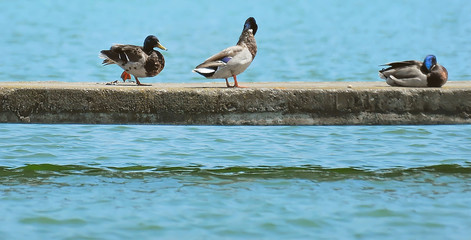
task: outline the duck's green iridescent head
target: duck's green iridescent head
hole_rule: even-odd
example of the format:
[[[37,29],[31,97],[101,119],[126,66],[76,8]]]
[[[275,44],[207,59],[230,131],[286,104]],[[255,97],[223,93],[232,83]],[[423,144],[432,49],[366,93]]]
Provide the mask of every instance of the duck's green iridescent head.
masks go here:
[[[255,19],[253,17],[249,17],[245,22],[244,27],[244,31],[251,29],[252,29],[252,30],[254,37],[258,29],[258,25],[256,23]]]
[[[168,49],[161,45],[159,40],[156,36],[152,35],[148,35],[150,36],[147,36],[144,42],[144,49],[147,50],[152,49],[156,47],[157,47],[163,50],[167,50]]]
[[[427,55],[424,60],[424,63],[427,69],[430,71],[433,66],[437,64],[436,56],[432,55]]]

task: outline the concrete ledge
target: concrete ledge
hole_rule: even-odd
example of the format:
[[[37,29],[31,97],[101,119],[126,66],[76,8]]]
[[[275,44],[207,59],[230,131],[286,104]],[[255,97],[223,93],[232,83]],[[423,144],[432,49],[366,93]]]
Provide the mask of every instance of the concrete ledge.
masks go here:
[[[388,124],[471,124],[471,81],[450,81],[442,88],[405,88],[389,87],[383,82],[296,82],[274,83],[244,83],[249,89],[233,89],[225,88],[225,82],[221,81],[216,83],[171,84],[155,83],[150,86],[137,86],[130,84],[106,85],[102,83],[34,82],[0,82],[0,123],[76,123],[99,124],[190,124],[213,125],[363,125]]]

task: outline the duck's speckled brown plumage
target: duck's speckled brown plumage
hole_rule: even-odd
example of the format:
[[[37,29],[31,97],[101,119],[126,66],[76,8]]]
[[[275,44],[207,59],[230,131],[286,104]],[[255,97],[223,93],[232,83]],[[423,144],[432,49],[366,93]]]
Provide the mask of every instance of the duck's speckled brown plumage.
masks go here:
[[[146,69],[147,77],[152,77],[158,75],[163,69],[165,65],[165,60],[163,56],[160,52],[154,50],[152,54],[149,57],[145,64],[144,68]]]
[[[428,85],[426,86],[431,87],[440,87],[444,85],[447,81],[448,77],[448,73],[446,68],[438,64],[436,64],[432,69],[427,79]]]
[[[134,45],[126,45],[118,44],[114,45],[108,50],[101,50],[101,57],[104,58],[103,65],[116,64],[120,66],[126,73],[134,76],[138,84],[141,85],[137,77],[152,77],[157,75],[162,71],[165,66],[165,60],[163,55],[158,51],[154,50],[154,47],[158,47],[166,51],[166,48],[161,45],[158,39],[155,36],[151,35],[146,38],[143,47]],[[124,72],[122,76],[124,81],[126,80],[123,76],[127,76]]]
[[[245,45],[249,50],[252,56],[252,60],[254,59],[257,53],[257,46],[256,41],[254,36],[256,31],[243,31],[241,34],[237,43],[238,46],[243,46]]]

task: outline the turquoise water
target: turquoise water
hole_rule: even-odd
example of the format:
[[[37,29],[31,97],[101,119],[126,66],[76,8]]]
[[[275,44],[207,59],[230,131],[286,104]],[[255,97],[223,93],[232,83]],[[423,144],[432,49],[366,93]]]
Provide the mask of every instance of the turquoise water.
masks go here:
[[[169,239],[247,238],[266,239],[288,238],[343,239],[466,239],[470,234],[471,174],[471,126],[319,126],[253,127],[69,125],[36,125],[4,124],[0,127],[0,183],[0,212],[0,235],[5,239],[136,239],[156,238]]]
[[[239,76],[240,82],[295,81],[380,81],[377,74],[380,64],[393,61],[413,59],[421,60],[428,54],[435,54],[439,62],[449,70],[449,80],[469,80],[471,76],[467,62],[471,48],[469,37],[471,33],[471,1],[451,0],[444,3],[440,0],[400,1],[389,2],[364,0],[346,1],[337,0],[331,1],[238,1],[223,3],[216,3],[209,1],[147,1],[131,2],[120,0],[101,1],[83,0],[61,1],[57,0],[23,1],[0,1],[0,26],[2,30],[0,45],[3,56],[8,56],[8,61],[1,61],[0,81],[68,81],[107,82],[119,79],[122,70],[116,66],[102,66],[98,55],[100,50],[108,48],[114,43],[142,44],[146,35],[155,34],[169,50],[165,52],[166,66],[160,76],[142,80],[146,82],[193,82],[210,81],[190,71],[197,65],[212,54],[236,43],[246,18],[254,15],[259,26],[256,37],[258,44],[258,53],[254,61],[247,71]]]
[[[36,125],[0,124],[0,239],[366,239],[468,239],[471,234],[471,181],[471,125],[439,126],[302,126],[256,127],[121,125]],[[211,54],[236,42],[246,18],[253,15],[260,26],[256,36],[260,50],[252,65],[239,78],[240,82],[285,81],[377,81],[378,65],[389,61],[422,58],[431,52],[449,69],[450,81],[471,79],[467,61],[470,52],[471,2],[467,1],[345,1],[249,1],[223,2],[201,1],[26,1],[0,1],[1,51],[5,61],[0,61],[0,81],[66,81],[109,82],[119,78],[121,71],[117,66],[102,67],[97,53],[115,43],[141,44],[147,34],[156,34],[169,51],[164,53],[168,65],[160,75],[142,82],[194,82],[209,81],[191,72],[192,68]]]

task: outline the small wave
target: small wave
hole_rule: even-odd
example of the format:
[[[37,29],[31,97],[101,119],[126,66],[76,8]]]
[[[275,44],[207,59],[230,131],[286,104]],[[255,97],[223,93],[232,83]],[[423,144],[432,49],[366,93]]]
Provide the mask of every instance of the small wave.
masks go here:
[[[33,153],[35,154],[30,154],[22,156],[22,158],[26,159],[30,158],[39,159],[51,159],[56,157],[56,155],[49,153]]]
[[[76,218],[66,219],[56,219],[48,217],[32,217],[30,218],[26,218],[19,220],[23,223],[30,224],[35,224],[54,225],[82,225],[86,224],[86,221],[81,219]]]
[[[0,179],[5,178],[41,178],[67,176],[71,175],[98,176],[118,178],[166,177],[196,176],[203,177],[232,178],[290,179],[307,179],[321,181],[331,181],[349,179],[368,179],[387,180],[396,178],[426,174],[451,175],[470,177],[471,173],[471,166],[465,166],[454,164],[447,164],[410,168],[403,168],[399,167],[395,168],[373,170],[357,168],[324,168],[320,166],[295,166],[291,167],[281,166],[269,166],[247,167],[239,166],[220,168],[205,168],[201,166],[168,167],[164,166],[142,166],[138,165],[123,167],[111,167],[113,166],[102,167],[75,165],[33,164],[29,164],[21,167],[10,167],[0,166]]]

